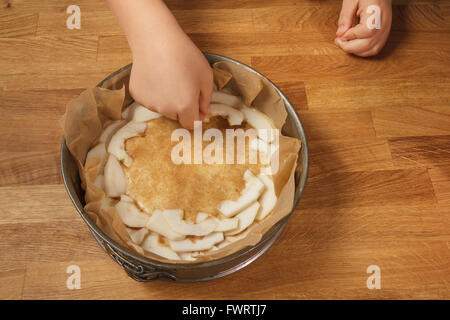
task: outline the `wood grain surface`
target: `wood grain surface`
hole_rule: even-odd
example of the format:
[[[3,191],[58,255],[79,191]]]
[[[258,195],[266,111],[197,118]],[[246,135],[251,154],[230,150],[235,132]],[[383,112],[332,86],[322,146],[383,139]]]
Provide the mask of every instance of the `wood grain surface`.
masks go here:
[[[100,248],[75,210],[63,187],[58,160],[62,133],[57,121],[64,112],[66,103],[87,87],[93,86],[110,73],[130,62],[132,57],[125,38],[103,0],[0,0],[0,253],[0,298],[151,299],[309,299],[313,298],[360,299],[450,299],[450,2],[434,0],[394,1],[393,27],[390,39],[379,57],[364,59],[345,54],[333,42],[341,1],[270,0],[167,0],[168,4],[184,29],[202,50],[223,54],[249,64],[266,75],[282,88],[295,105],[309,138],[311,170],[305,193],[282,235],[265,254],[243,270],[220,279],[204,283],[181,284],[164,282],[138,283],[131,279]],[[79,4],[82,13],[81,30],[68,30],[65,25],[67,16],[66,9],[69,4]],[[73,264],[81,267],[81,290],[68,290],[66,268]],[[369,290],[366,284],[370,264],[381,268],[381,290]]]

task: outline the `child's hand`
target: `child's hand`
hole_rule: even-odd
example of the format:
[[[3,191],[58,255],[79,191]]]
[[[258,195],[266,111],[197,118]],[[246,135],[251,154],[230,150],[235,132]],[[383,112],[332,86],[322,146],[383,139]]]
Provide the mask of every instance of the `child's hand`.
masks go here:
[[[208,62],[201,52],[183,31],[172,14],[162,0],[135,0],[131,1],[117,0],[107,0],[126,35],[133,54],[133,66],[131,71],[129,88],[132,97],[139,103],[174,120],[178,119],[182,126],[189,129],[193,128],[195,120],[202,120],[209,111],[209,106],[213,88],[213,75],[212,70]]]
[[[133,65],[131,73],[129,86],[132,97],[139,103],[174,120],[178,120],[183,127],[192,129],[195,120],[202,120],[208,112],[213,86],[213,76],[211,67],[202,53],[183,32],[171,34],[164,33],[164,41],[157,45],[153,42],[141,47],[135,47],[133,51]]]
[[[391,26],[392,18],[392,8],[390,0],[343,0],[343,3],[338,24],[338,29],[336,33],[337,37],[335,40],[335,44],[345,51],[363,57],[372,56],[378,54],[385,44],[388,38]],[[380,29],[375,28],[371,29],[367,26],[367,19],[375,13],[367,13],[367,8],[372,5],[377,5],[380,9],[380,14],[381,24]],[[355,17],[359,17],[359,24],[353,27],[352,24]]]

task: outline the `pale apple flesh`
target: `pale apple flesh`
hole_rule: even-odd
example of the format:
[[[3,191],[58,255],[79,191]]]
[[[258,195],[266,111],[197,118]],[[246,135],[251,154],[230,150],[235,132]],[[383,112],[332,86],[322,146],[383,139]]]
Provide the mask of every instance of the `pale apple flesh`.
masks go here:
[[[129,122],[121,128],[113,135],[107,148],[108,153],[115,156],[118,160],[123,162],[125,166],[130,167],[132,163],[132,158],[126,153],[125,148],[125,140],[126,140],[132,137],[138,136],[143,133],[144,133],[147,127],[146,123]]]
[[[174,260],[180,260],[180,258],[177,253],[172,250],[168,247],[161,244],[160,240],[160,236],[156,233],[152,232],[146,237],[141,246],[143,249],[147,251],[158,255],[167,259]]]
[[[236,217],[239,221],[239,227],[236,229],[231,231],[227,231],[225,234],[226,236],[230,235],[234,235],[239,233],[246,229],[246,228],[252,224],[260,208],[260,206],[259,202],[254,202],[254,203],[244,210],[238,214],[237,213]]]
[[[170,247],[176,252],[180,252],[201,251],[210,249],[217,243],[223,241],[224,237],[222,232],[214,232],[210,234],[201,238],[191,239],[193,238],[187,238],[183,240],[173,241],[175,240],[169,240]]]
[[[142,243],[149,231],[148,229],[144,228],[136,229],[126,228],[127,231],[131,239],[135,244],[139,245]]]
[[[120,201],[115,205],[116,210],[124,224],[130,227],[139,228],[146,227],[147,223],[149,219],[149,216],[141,211],[135,204],[128,199],[122,196]]]
[[[209,234],[216,229],[217,225],[213,219],[206,219],[198,223],[190,224],[183,220],[183,210],[164,210],[163,214],[166,221],[173,230],[181,234],[185,235],[204,236]]]
[[[121,195],[126,193],[127,183],[124,171],[116,157],[112,155],[110,155],[105,165],[104,172],[104,182],[105,192],[108,197],[120,197]]]
[[[180,240],[185,238],[186,237],[182,234],[177,232],[171,228],[164,217],[163,211],[159,210],[157,210],[152,213],[150,218],[147,223],[146,227],[151,230],[164,236],[168,239],[173,240]]]
[[[220,116],[227,119],[229,124],[229,125],[234,126],[241,125],[244,119],[244,114],[239,110],[227,105],[218,103],[214,103],[210,105],[210,112],[203,121],[208,122],[210,118],[216,116]]]
[[[217,91],[213,91],[211,99],[211,103],[218,103],[226,105],[233,107],[237,105],[242,101],[239,97],[223,92]]]
[[[265,187],[263,183],[257,178],[253,176],[253,178],[250,178],[245,188],[242,192],[240,197],[235,201],[229,200],[225,200],[220,203],[217,208],[223,215],[227,217],[231,217],[249,206],[259,198]],[[251,173],[248,169],[245,175],[244,173],[244,177],[248,177]]]

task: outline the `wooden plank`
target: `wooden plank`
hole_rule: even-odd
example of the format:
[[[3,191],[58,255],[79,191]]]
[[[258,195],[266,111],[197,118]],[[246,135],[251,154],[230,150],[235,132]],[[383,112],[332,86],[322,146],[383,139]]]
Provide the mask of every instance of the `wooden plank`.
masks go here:
[[[19,64],[25,68],[33,64],[36,65],[57,61],[65,62],[63,61],[81,60],[87,62],[96,62],[97,54],[98,36],[73,36],[69,37],[49,36],[37,36],[39,37],[13,38],[0,39],[0,53],[2,57],[0,64],[2,74],[10,70],[17,70]]]
[[[443,63],[449,59],[448,52],[429,52],[406,53],[397,51],[391,52],[383,51],[379,56],[365,59],[343,53],[333,55],[302,55],[280,56],[256,56],[252,57],[252,66],[275,81],[290,80],[294,79],[303,81],[312,80],[367,80],[369,76],[372,79],[406,79],[411,78],[411,69],[415,76],[424,78],[433,79],[437,77],[447,77],[450,67],[450,65]]]
[[[51,184],[58,184],[62,183],[59,167],[59,152],[51,153],[47,151],[40,152],[4,152],[0,153],[0,186],[30,185]]]
[[[450,135],[450,109],[446,106],[425,106],[420,107],[406,106],[393,108],[386,106],[375,108],[372,114],[374,126],[378,137],[426,136],[443,135]]]
[[[3,264],[5,263],[0,264],[1,269],[0,274],[0,283],[2,284],[0,287],[0,297],[2,300],[13,299],[21,299],[22,297],[24,282],[25,274],[26,270],[25,265],[16,264],[10,263]]]
[[[3,9],[0,13],[0,38],[9,37],[17,37],[35,35],[37,31],[38,21],[38,13],[10,13],[7,9]]]
[[[429,169],[429,173],[434,189],[435,194],[438,201],[438,203],[446,204],[450,204],[450,166],[447,161],[447,165],[435,167]],[[448,219],[450,225],[450,215]]]
[[[375,137],[375,133],[370,112],[365,111],[334,113],[318,113],[306,111],[301,111],[299,114],[307,136],[308,140],[342,139],[373,138]]]
[[[214,286],[203,283],[192,283],[188,286],[181,283],[163,282],[139,283],[128,278],[115,263],[102,260],[69,260],[57,263],[34,263],[28,265],[24,291],[24,299],[35,297],[48,299],[55,298],[68,298],[81,299],[85,297],[96,299],[284,299],[316,298],[326,296],[330,298],[378,298],[382,297],[398,299],[411,297],[428,298],[443,298],[447,296],[447,284],[444,279],[449,270],[448,264],[449,254],[446,242],[417,243],[413,248],[410,244],[391,243],[388,247],[380,247],[378,242],[372,245],[357,243],[319,242],[314,246],[293,241],[284,236],[264,255],[253,263],[250,267],[224,278],[214,280]],[[374,264],[379,265],[382,271],[381,290],[368,290],[366,284],[368,275],[366,271],[367,267]],[[67,290],[66,283],[68,275],[64,272],[70,264],[79,265],[81,272],[81,290]],[[230,286],[230,281],[240,284]],[[410,283],[406,289],[403,283]],[[405,266],[404,261],[412,262]],[[411,279],[420,279],[420,281],[411,281]],[[121,291],[113,289],[120,287]],[[172,292],[177,292],[176,298]],[[285,261],[292,261],[288,265]],[[331,286],[337,290],[330,290]]]
[[[382,139],[364,139],[350,140],[316,140],[310,141],[309,146],[310,157],[311,161],[309,175],[313,176],[334,171],[367,171],[393,169],[393,165],[391,155],[387,141]]]
[[[439,107],[445,110],[450,103],[450,94],[447,89],[448,85],[448,78],[422,79],[414,77],[414,79],[396,80],[387,80],[383,79],[369,80],[349,81],[335,80],[326,81],[320,80],[310,80],[305,83],[307,93],[309,109],[316,112],[350,111],[359,110],[375,110],[376,108],[385,106],[389,111],[395,113],[394,109],[402,111],[404,106],[411,107],[423,108],[428,106]],[[408,113],[407,109],[404,113]]]
[[[194,32],[200,33],[205,32],[231,32],[233,33],[253,30],[252,14],[250,10],[244,9],[222,9],[218,10],[176,10],[172,12],[185,32],[191,33]],[[81,22],[81,28],[72,30],[66,28],[66,20],[68,16],[65,11],[45,12],[40,13],[37,31],[37,35],[121,35],[123,34],[113,14],[109,10],[83,11]]]
[[[70,220],[76,221],[77,223],[81,221],[62,183],[57,185],[53,184],[51,185],[44,185],[36,186],[32,185],[7,187],[0,187],[0,224],[13,224],[22,223],[26,224],[39,223],[49,223],[62,226]],[[18,236],[26,237],[26,234],[22,233]]]
[[[425,167],[430,168],[443,165],[450,164],[450,136],[421,136],[417,137],[406,137],[392,138],[388,139],[389,144],[394,164],[399,167]]]
[[[389,205],[408,206],[424,204],[430,205],[436,203],[436,200],[430,179],[425,169],[407,169],[403,170],[388,170],[353,172],[332,172],[310,177],[303,197],[301,201],[301,206],[307,208],[316,208],[327,207],[342,208],[364,206],[378,206]]]

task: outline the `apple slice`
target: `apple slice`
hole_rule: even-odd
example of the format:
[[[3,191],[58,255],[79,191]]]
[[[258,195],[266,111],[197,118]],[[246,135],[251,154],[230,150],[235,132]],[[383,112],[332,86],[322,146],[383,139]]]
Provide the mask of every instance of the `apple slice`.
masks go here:
[[[274,183],[272,177],[261,173],[258,177],[265,185],[265,190],[261,196],[259,200],[261,205],[261,209],[256,216],[256,220],[260,221],[266,217],[273,209],[277,201],[277,197],[275,192]]]
[[[258,137],[262,139],[267,142],[272,142],[274,138],[273,130],[277,130],[271,119],[268,116],[254,108],[251,108],[244,106],[240,109],[244,114],[244,116],[247,123],[257,130]]]
[[[248,170],[244,174],[244,178],[246,181],[246,187],[242,192],[240,197],[236,201],[230,200],[225,200],[220,203],[217,208],[223,215],[227,217],[231,217],[249,206],[259,198],[264,189],[264,184]]]
[[[216,243],[223,241],[224,237],[222,232],[215,232],[200,238],[189,238],[182,240],[175,241],[169,240],[170,247],[177,252],[182,252],[199,251],[211,249]]]
[[[106,162],[107,155],[105,145],[104,143],[100,143],[95,146],[89,150],[86,157],[85,164],[91,159],[93,158],[97,158],[101,159],[101,163],[100,167],[99,172],[102,172],[105,164]]]
[[[216,116],[220,116],[227,119],[230,126],[240,125],[244,119],[244,114],[239,110],[224,104],[211,104],[210,107],[210,112],[207,116],[204,121],[208,122],[210,118]]]
[[[130,167],[132,163],[132,158],[126,153],[124,143],[125,145],[125,140],[139,135],[145,131],[147,126],[146,123],[129,122],[124,126],[117,131],[112,137],[109,144],[107,149],[109,153],[115,156],[119,161],[123,161],[125,166]]]
[[[121,115],[122,119],[126,120],[130,120],[133,112],[136,107],[140,105],[136,102],[133,102],[123,110]]]
[[[229,244],[236,241],[240,240],[246,237],[250,231],[251,227],[249,228],[248,228],[244,231],[238,234],[234,235],[230,235],[225,237],[225,241],[223,242],[227,242]]]
[[[156,112],[152,111],[145,107],[141,105],[136,105],[136,106],[132,112],[131,120],[135,122],[144,122],[152,120],[157,118],[162,117],[162,115]]]
[[[186,237],[182,234],[177,232],[171,228],[164,217],[163,211],[159,210],[155,210],[152,214],[150,218],[147,223],[146,227],[151,230],[160,234],[171,240],[180,240],[185,238]]]
[[[118,197],[121,195],[126,193],[127,183],[126,179],[125,174],[119,162],[115,156],[110,155],[105,165],[104,172],[104,182],[105,192],[108,197]]]
[[[104,191],[105,189],[104,179],[104,175],[103,174],[99,174],[99,176],[98,174],[94,181],[94,185],[100,189]]]
[[[117,120],[115,121],[114,121],[105,128],[102,133],[99,139],[100,144],[101,143],[105,143],[105,144],[109,141],[112,136],[125,122],[124,120]]]
[[[214,231],[217,225],[213,219],[206,219],[201,222],[194,224],[187,223],[183,219],[183,210],[164,210],[163,215],[166,221],[172,229],[178,233],[185,235],[204,236]]]
[[[213,91],[211,99],[211,103],[218,103],[227,105],[233,107],[240,103],[242,101],[239,97],[229,94],[222,92],[217,91]]]
[[[147,251],[161,256],[168,259],[173,260],[180,260],[180,258],[177,253],[172,250],[168,247],[161,244],[160,240],[160,236],[157,233],[151,232],[145,239],[141,246],[143,249]]]
[[[130,198],[122,195],[120,200],[115,206],[118,213],[124,224],[130,227],[141,228],[146,226],[149,219],[149,216],[138,209],[134,203],[130,201]]]
[[[238,227],[239,221],[237,218],[221,219],[211,216],[207,213],[201,212],[199,212],[196,217],[196,223],[199,223],[203,221],[209,217],[210,218],[216,223],[216,227],[215,227],[214,231],[227,231],[235,229]]]
[[[239,233],[246,229],[246,228],[252,224],[260,208],[260,206],[259,202],[254,202],[254,203],[244,210],[235,216],[238,220],[239,218],[239,227],[234,230],[229,231],[225,233],[226,236],[238,234]]]
[[[145,228],[141,228],[137,230],[125,227],[131,239],[135,244],[140,245],[143,241],[149,231],[149,230]]]
[[[196,256],[200,255],[196,252],[180,252],[178,254],[182,260],[191,261],[196,261]]]

